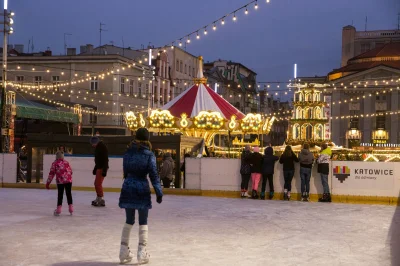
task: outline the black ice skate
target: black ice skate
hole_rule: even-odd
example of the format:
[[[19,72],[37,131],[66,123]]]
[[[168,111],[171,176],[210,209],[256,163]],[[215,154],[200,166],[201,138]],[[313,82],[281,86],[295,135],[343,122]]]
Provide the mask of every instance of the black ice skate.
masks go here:
[[[99,200],[94,202],[94,204],[92,204],[93,206],[98,207],[105,207],[105,203],[104,199],[99,199]]]

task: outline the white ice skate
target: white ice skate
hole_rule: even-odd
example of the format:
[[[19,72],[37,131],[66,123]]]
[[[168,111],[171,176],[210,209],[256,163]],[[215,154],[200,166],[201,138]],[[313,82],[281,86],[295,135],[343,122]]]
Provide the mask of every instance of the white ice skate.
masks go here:
[[[146,225],[140,225],[139,228],[139,242],[137,256],[138,263],[139,265],[148,263],[150,258],[150,256],[146,249],[148,237],[148,226]]]
[[[147,251],[146,246],[140,245],[139,243],[137,258],[139,266],[141,264],[147,264],[149,262],[150,256],[148,252]]]
[[[134,256],[133,255],[130,250],[128,246],[124,245],[121,245],[120,248],[120,252],[119,257],[121,265],[122,264],[131,262]]]

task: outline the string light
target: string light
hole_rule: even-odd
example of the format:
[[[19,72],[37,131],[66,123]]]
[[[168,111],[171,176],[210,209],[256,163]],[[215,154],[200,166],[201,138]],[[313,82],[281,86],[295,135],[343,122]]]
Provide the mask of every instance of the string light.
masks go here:
[[[225,23],[224,17],[221,21],[221,24],[224,25]]]
[[[234,12],[233,21],[236,21],[237,20],[236,15]]]
[[[204,30],[204,35],[207,35],[208,33],[206,27]]]
[[[248,10],[246,6],[245,14],[248,15]]]
[[[214,22],[213,29],[215,31],[217,29],[216,24]]]
[[[256,0],[254,8],[257,10],[258,8],[258,4]]]

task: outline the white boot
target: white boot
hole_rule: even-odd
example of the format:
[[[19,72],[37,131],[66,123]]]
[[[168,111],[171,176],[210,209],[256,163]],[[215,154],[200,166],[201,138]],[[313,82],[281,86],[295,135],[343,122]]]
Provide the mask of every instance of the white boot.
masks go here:
[[[140,225],[139,228],[139,243],[138,248],[137,259],[139,264],[145,264],[149,262],[150,255],[149,254],[147,251],[146,246],[147,248],[148,234],[148,225]]]
[[[251,198],[251,194],[250,196],[247,191],[246,192],[245,190],[244,197]]]
[[[121,241],[120,252],[119,256],[121,264],[130,262],[133,258],[133,254],[130,251],[129,246],[129,242],[130,234],[132,227],[133,226],[129,224],[125,224],[122,231]]]

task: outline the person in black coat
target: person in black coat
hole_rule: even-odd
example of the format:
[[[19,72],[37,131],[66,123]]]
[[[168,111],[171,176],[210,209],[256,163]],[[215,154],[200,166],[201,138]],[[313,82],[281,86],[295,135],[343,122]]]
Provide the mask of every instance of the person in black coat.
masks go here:
[[[262,185],[262,189],[261,193],[260,198],[264,200],[265,198],[266,184],[267,180],[268,180],[270,191],[269,195],[269,199],[272,199],[274,195],[273,177],[275,164],[279,159],[280,158],[274,155],[273,154],[273,148],[271,147],[267,147],[264,151],[263,161],[262,166],[262,174],[263,180]]]
[[[299,161],[298,157],[295,155],[291,147],[292,146],[287,145],[285,149],[279,160],[280,164],[283,164],[283,170],[285,183],[284,184],[284,200],[290,200],[291,191],[292,185],[291,185],[293,177],[294,177],[295,168],[294,163]]]
[[[247,193],[247,192],[251,175],[251,170],[250,159],[251,155],[250,146],[246,145],[241,155],[241,166],[240,170],[241,178],[241,198],[246,198],[251,196]]]
[[[103,187],[102,185],[105,177],[106,177],[109,166],[108,150],[106,146],[98,137],[94,136],[90,140],[91,145],[95,148],[95,166],[92,173],[96,176],[94,184],[97,196],[96,200],[92,201],[92,205],[98,207],[104,207],[105,205]]]

